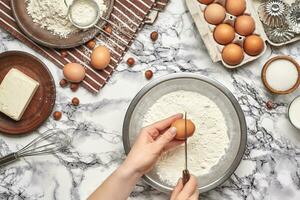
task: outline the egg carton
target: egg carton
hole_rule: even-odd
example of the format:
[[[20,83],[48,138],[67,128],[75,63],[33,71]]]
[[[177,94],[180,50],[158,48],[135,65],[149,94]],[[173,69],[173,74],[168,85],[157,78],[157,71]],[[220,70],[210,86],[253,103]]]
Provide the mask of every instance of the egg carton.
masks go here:
[[[239,67],[256,59],[262,56],[265,52],[267,47],[266,44],[267,43],[274,46],[281,46],[289,43],[294,42],[300,39],[299,37],[293,38],[292,40],[282,43],[275,43],[270,40],[267,35],[262,22],[261,22],[257,11],[261,1],[256,0],[254,4],[252,0],[246,0],[246,9],[244,14],[249,15],[254,19],[255,23],[255,31],[252,33],[258,35],[264,40],[265,43],[263,51],[257,56],[251,56],[245,53],[244,54],[244,59],[240,64],[236,65],[229,65],[223,61],[222,56],[222,51],[225,45],[221,45],[215,41],[213,34],[214,28],[215,30],[216,25],[209,24],[205,19],[204,15],[204,11],[207,5],[199,3],[197,0],[186,0],[186,3],[192,17],[195,22],[196,26],[205,45],[213,62],[222,62],[223,65],[228,68],[235,68]],[[233,25],[237,17],[226,12],[226,16],[223,23],[227,23]],[[245,39],[245,36],[240,35],[236,33],[234,41],[231,43],[236,43],[242,47]],[[215,0],[214,3],[218,3],[225,7],[226,0]]]

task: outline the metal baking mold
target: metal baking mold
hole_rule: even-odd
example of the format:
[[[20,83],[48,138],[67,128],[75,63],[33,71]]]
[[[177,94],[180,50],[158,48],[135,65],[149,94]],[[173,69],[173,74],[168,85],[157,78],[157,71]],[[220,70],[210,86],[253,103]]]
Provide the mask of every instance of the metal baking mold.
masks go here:
[[[280,27],[285,25],[286,21],[286,16],[288,12],[289,8],[289,5],[282,0],[268,0],[270,1],[265,1],[260,5],[258,10],[259,16],[262,22],[267,25],[271,27]]]
[[[266,32],[267,35],[270,40],[275,43],[281,43],[289,41],[295,37],[295,33],[291,30],[290,31],[289,26],[284,26],[286,27],[280,27],[276,28],[268,27],[265,28]]]
[[[297,1],[291,5],[291,9],[289,11],[287,15],[287,23],[288,23],[291,30],[297,34],[300,34],[300,1]]]

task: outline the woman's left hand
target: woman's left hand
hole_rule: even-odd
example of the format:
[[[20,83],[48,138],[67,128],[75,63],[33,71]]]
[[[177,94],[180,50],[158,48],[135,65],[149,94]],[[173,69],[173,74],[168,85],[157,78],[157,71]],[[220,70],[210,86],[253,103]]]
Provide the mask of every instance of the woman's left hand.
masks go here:
[[[136,141],[123,164],[123,167],[131,171],[132,170],[138,174],[142,175],[150,171],[154,166],[160,156],[163,152],[175,147],[183,143],[182,141],[174,140],[176,133],[176,128],[170,126],[174,121],[183,117],[183,114],[178,114],[157,122],[142,129]]]
[[[163,152],[183,143],[182,141],[173,140],[176,134],[176,128],[169,128],[174,121],[183,117],[182,114],[178,114],[171,117],[161,121],[155,123],[142,129],[139,135],[128,156],[121,166],[108,178],[104,181],[100,187],[89,197],[89,200],[105,200],[109,199],[120,200],[127,199],[134,186],[141,176],[151,170],[162,153]]]

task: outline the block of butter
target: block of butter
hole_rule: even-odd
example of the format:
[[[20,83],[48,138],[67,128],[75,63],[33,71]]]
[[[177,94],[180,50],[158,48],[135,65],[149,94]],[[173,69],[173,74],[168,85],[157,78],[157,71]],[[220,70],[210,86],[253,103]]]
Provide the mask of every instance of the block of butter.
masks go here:
[[[17,121],[19,121],[30,102],[36,91],[39,86],[39,83],[30,77],[26,75],[20,71],[14,68],[12,68],[7,74],[4,78],[0,85],[0,111],[9,117]]]

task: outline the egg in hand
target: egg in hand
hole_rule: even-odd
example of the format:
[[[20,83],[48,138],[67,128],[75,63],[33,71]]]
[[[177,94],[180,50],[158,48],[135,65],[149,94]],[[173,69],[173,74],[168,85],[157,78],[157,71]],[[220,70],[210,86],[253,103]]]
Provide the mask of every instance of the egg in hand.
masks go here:
[[[176,129],[176,134],[175,139],[180,140],[185,140],[185,119],[179,119],[172,123],[171,127],[175,127]],[[187,137],[189,137],[193,135],[195,131],[195,125],[192,121],[187,119],[186,126],[187,124]]]

